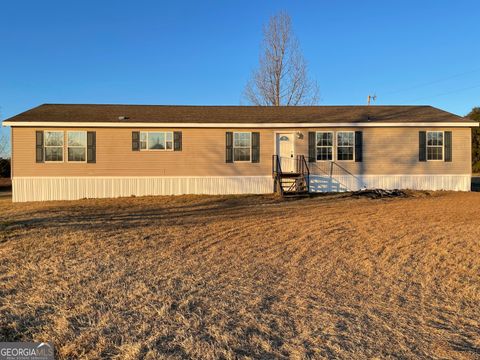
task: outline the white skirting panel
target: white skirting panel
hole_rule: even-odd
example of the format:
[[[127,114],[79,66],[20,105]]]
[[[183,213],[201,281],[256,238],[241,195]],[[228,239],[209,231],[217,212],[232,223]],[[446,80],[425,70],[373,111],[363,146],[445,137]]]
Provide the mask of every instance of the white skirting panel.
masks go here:
[[[12,178],[13,202],[60,200],[73,200],[87,198],[109,198],[135,196],[162,195],[203,194],[213,195],[236,194],[261,194],[273,192],[273,180],[271,176],[233,176],[229,177],[16,177]]]
[[[13,197],[14,202],[61,200],[73,200],[87,198],[109,198],[135,196],[195,194],[215,195],[238,194],[259,194],[272,193],[274,188],[272,176],[232,176],[230,177],[16,177],[12,179]],[[310,192],[336,192],[353,191],[365,188],[431,190],[471,191],[471,175],[384,175],[334,176],[310,175]]]
[[[310,175],[310,192],[332,192],[355,191],[363,188],[394,189],[429,190],[440,190],[467,191],[471,191],[471,174],[466,175],[360,175],[356,176],[346,175],[336,175],[333,177],[318,175]]]

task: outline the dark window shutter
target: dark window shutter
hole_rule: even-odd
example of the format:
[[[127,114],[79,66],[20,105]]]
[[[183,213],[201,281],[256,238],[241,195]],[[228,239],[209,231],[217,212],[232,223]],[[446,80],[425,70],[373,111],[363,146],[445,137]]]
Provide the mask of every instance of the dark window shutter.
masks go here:
[[[87,163],[96,163],[96,132],[93,132],[89,131],[88,133],[87,131]]]
[[[316,132],[309,132],[308,135],[308,154],[309,162],[315,162],[316,160]]]
[[[226,132],[226,163],[233,163],[233,132]]]
[[[426,153],[426,132],[424,131],[420,131],[419,134],[419,160],[420,162],[424,162],[427,160]]]
[[[259,163],[260,161],[260,133],[258,132],[252,132],[252,163]]]
[[[362,162],[363,160],[363,135],[362,131],[355,131],[355,162]]]
[[[182,151],[182,132],[180,131],[176,131],[173,133],[174,139],[174,151]]]
[[[43,163],[44,161],[44,135],[43,131],[36,131],[36,162],[39,163]]]
[[[450,131],[445,131],[444,134],[444,148],[445,156],[444,161],[447,162],[452,162],[452,132]]]
[[[140,132],[138,131],[133,131],[132,134],[132,151],[139,151],[140,149]]]

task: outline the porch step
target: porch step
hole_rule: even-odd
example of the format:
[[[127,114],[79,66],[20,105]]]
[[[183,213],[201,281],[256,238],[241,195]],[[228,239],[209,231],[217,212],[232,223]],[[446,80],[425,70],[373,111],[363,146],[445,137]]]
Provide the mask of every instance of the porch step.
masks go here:
[[[284,192],[283,195],[285,197],[309,197],[310,195],[310,193],[306,191],[304,192]]]
[[[308,194],[308,190],[307,181],[305,177],[296,175],[295,177],[289,176],[284,177],[284,176],[279,177],[279,184],[282,188],[283,196],[293,196],[304,195]]]
[[[298,155],[295,159],[287,158],[289,159],[281,158],[277,155],[272,155],[272,172],[275,182],[275,191],[279,193],[283,196],[291,197],[300,196],[309,196],[309,171],[307,163],[303,155]],[[282,168],[283,164],[289,165],[284,168],[294,169],[293,173],[289,171],[283,173]]]
[[[302,174],[298,173],[289,172],[285,173],[282,173],[278,175],[281,178],[297,178],[302,177]]]

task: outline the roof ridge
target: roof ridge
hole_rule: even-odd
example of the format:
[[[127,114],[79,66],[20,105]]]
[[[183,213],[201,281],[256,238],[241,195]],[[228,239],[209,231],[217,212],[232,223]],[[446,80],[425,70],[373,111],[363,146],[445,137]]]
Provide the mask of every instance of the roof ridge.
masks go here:
[[[227,107],[238,108],[267,108],[271,109],[278,108],[286,109],[295,108],[331,108],[335,107],[346,108],[360,107],[364,108],[399,107],[434,107],[430,105],[311,105],[285,106],[269,106],[247,105],[194,105],[190,104],[186,105],[172,104],[132,104],[110,103],[44,103],[36,107],[48,105],[49,106],[124,106],[139,107],[143,106],[162,107],[203,107],[207,108],[218,107],[222,107],[229,108]]]

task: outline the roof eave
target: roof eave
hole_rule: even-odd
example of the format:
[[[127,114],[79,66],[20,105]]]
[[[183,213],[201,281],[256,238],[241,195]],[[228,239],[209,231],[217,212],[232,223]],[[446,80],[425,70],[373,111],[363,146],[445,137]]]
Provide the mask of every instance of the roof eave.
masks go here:
[[[17,121],[7,120],[3,122],[3,126],[22,127],[62,127],[123,128],[298,128],[331,127],[361,127],[365,128],[374,127],[478,127],[480,123],[469,121],[435,122],[376,122],[372,121],[368,122],[323,122],[316,123],[312,122],[304,123],[298,123],[294,122],[290,123],[199,123],[177,122],[79,122],[65,122],[43,121]]]

